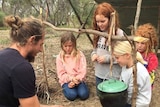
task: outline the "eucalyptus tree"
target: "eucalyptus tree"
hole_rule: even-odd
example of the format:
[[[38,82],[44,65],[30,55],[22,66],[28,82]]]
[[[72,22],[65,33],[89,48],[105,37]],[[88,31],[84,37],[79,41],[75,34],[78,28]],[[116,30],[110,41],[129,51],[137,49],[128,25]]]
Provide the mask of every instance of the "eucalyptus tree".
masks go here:
[[[74,21],[76,21],[76,23],[80,23],[81,24],[78,20],[81,20],[82,23],[87,23],[85,24],[90,26],[92,21],[92,16],[95,4],[97,4],[93,1],[95,0],[69,0],[72,2],[73,6],[73,7],[77,13],[79,17],[79,19]]]
[[[23,0],[2,0],[2,11],[8,15],[8,14],[12,14],[22,16],[20,17],[31,15],[36,13],[35,9],[31,7],[31,5],[27,2],[29,1]]]
[[[76,17],[74,12],[68,1],[69,0],[0,0],[2,13],[3,12],[7,15],[11,14],[16,15],[20,15],[18,16],[24,17],[32,15],[33,16],[43,18],[41,19],[46,20],[57,26],[62,25],[67,25],[65,26],[74,25],[79,25],[78,22],[77,17]],[[81,18],[82,21],[84,22],[89,13],[91,9],[92,5],[90,2],[95,0],[71,0],[76,10]],[[40,10],[42,10],[42,14],[41,12]]]

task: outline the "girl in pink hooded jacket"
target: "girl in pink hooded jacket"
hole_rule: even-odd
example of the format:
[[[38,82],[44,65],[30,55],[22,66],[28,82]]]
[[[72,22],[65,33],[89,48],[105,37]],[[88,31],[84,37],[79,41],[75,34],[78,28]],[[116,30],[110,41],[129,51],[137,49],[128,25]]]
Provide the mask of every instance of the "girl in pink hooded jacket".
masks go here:
[[[67,32],[63,34],[61,38],[61,47],[62,49],[58,55],[56,59],[57,74],[59,79],[59,83],[60,83],[63,89],[63,92],[65,96],[67,99],[72,101],[76,99],[78,97],[83,100],[87,99],[89,96],[89,91],[87,86],[85,82],[84,82],[86,75],[86,59],[84,55],[81,51],[77,50],[76,45],[76,39],[74,35],[70,32]]]

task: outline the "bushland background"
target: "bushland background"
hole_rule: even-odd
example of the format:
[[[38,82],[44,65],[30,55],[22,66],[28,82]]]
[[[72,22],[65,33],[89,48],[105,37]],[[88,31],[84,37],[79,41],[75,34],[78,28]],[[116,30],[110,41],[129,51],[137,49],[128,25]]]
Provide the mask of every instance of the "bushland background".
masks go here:
[[[85,28],[92,28],[92,18],[94,7],[98,4],[93,0],[26,0],[28,1],[22,0],[0,0],[0,50],[5,48],[10,45],[9,32],[9,28],[5,27],[3,23],[3,18],[8,15],[18,15],[21,17],[27,17],[31,15],[40,19],[45,20],[53,24],[58,27],[76,28],[80,28],[85,22]],[[102,107],[96,94],[95,81],[94,70],[94,66],[90,59],[90,55],[92,51],[92,45],[89,38],[84,34],[79,35],[75,33],[75,36],[79,38],[77,38],[77,48],[84,52],[87,60],[87,76],[86,80],[90,90],[90,96],[88,100],[82,101],[78,99],[74,101],[69,101],[63,96],[62,89],[58,83],[58,79],[56,74],[55,59],[56,55],[60,52],[60,39],[59,35],[63,32],[59,31],[59,32],[47,27],[46,30],[46,34],[44,48],[44,54],[42,53],[38,54],[34,63],[32,63],[33,67],[34,67],[37,79],[36,82],[37,86],[42,86],[46,87],[45,80],[47,76],[48,92],[50,96],[50,100],[48,102],[46,95],[42,97],[39,97],[41,103],[56,104],[61,104],[67,107]],[[159,68],[156,74],[156,79],[153,90],[152,101],[150,107],[159,107],[160,105],[160,64]],[[121,27],[126,29],[127,34],[130,35],[129,29],[127,27],[134,23],[134,18],[135,14],[132,13],[132,16],[128,15],[131,20],[129,25]],[[140,23],[145,23],[154,16],[159,16],[153,12],[148,12],[152,15],[146,20],[144,20]],[[121,9],[120,11],[125,10],[125,12],[127,7],[136,8],[128,5]],[[119,14],[121,20],[123,19],[128,16]],[[122,21],[120,25],[125,25]],[[89,34],[90,37],[92,38],[93,35]],[[160,61],[160,54],[158,54],[159,59]],[[40,12],[40,8],[42,9],[42,13]],[[73,4],[74,8],[70,5]],[[157,4],[160,6],[157,1],[156,6]],[[45,88],[40,90],[46,90]],[[153,6],[151,7],[158,8]],[[147,8],[143,10],[147,10]],[[129,12],[133,12],[132,10]],[[160,31],[159,29],[156,30]],[[109,0],[112,1],[114,0]]]

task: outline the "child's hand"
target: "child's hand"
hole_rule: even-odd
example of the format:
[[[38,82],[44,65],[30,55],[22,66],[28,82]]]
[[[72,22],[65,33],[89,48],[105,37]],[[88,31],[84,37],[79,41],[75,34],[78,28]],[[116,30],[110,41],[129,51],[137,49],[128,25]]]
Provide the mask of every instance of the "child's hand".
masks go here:
[[[72,81],[76,84],[74,85],[78,85],[80,82],[80,80],[76,78],[73,78]]]
[[[105,56],[99,56],[97,59],[98,63],[104,63],[106,61]]]
[[[75,87],[76,84],[72,81],[70,83],[69,81],[68,87],[71,88]]]
[[[91,57],[91,59],[93,62],[97,60],[98,56],[99,55],[95,54]]]

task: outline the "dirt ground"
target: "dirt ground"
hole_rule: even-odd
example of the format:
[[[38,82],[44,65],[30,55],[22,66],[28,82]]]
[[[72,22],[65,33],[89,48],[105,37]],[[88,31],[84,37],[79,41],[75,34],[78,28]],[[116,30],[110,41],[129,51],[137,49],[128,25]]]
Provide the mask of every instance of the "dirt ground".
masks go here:
[[[32,63],[33,67],[34,67],[37,79],[37,83],[36,84],[43,88],[45,88],[46,83],[44,82],[46,78],[45,79],[45,75],[46,73],[49,88],[48,92],[49,92],[50,99],[48,103],[47,100],[47,95],[46,93],[45,98],[40,98],[41,103],[46,104],[46,103],[51,104],[60,104],[64,106],[65,107],[101,107],[101,105],[98,98],[96,94],[95,82],[94,69],[92,61],[91,63],[90,55],[92,50],[92,46],[89,40],[85,34],[80,36],[77,40],[77,48],[84,52],[85,55],[87,60],[87,76],[86,80],[89,88],[90,90],[90,95],[88,99],[84,101],[79,100],[81,99],[77,99],[74,101],[70,101],[65,98],[62,92],[62,87],[61,89],[59,82],[58,84],[58,79],[56,74],[55,59],[56,55],[59,53],[60,49],[60,42],[59,33],[55,32],[50,32],[50,33],[46,35],[45,42],[44,61],[43,59],[43,55],[42,53],[38,54],[34,63]],[[150,106],[151,107],[160,107],[160,66],[159,69],[156,73],[156,79],[153,90],[152,99]],[[1,39],[8,38],[8,33],[5,32],[7,31],[0,31],[1,37],[0,45],[0,49],[4,48],[8,46],[8,42],[6,42],[6,39],[2,41]]]

